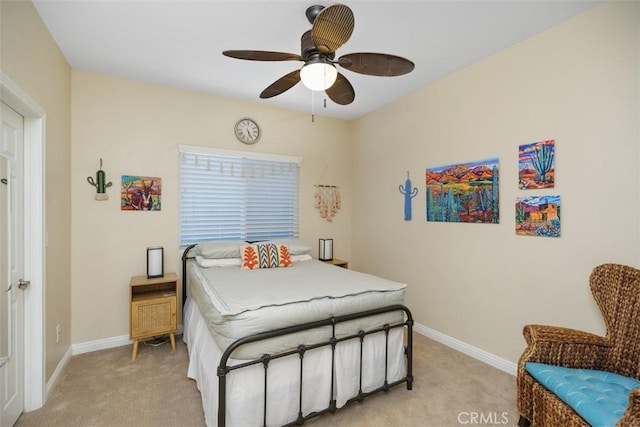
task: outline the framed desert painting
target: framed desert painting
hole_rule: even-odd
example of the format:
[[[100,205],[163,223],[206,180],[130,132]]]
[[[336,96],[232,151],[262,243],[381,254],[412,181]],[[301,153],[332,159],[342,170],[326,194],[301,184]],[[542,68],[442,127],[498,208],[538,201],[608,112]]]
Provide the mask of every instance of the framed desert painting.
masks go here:
[[[499,162],[497,157],[483,160],[435,167],[426,169],[426,221],[441,222],[480,223],[499,223]]]
[[[546,237],[560,237],[561,229],[560,225],[561,209],[560,196],[555,195],[549,196],[534,196],[518,198],[516,200],[515,211],[516,219],[515,223],[516,227],[516,234],[520,235]]]
[[[123,175],[121,179],[121,210],[144,211],[157,211],[161,210],[162,183],[162,179],[158,177]]]

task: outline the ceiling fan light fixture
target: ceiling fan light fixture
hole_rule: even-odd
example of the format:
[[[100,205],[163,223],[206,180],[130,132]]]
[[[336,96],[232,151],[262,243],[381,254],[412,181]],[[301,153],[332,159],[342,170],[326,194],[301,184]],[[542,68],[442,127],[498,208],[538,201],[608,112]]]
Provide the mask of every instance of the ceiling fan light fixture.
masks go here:
[[[321,91],[330,88],[335,82],[337,78],[337,71],[334,65],[323,61],[307,63],[300,71],[300,77],[304,85],[309,89],[315,91]]]
[[[336,62],[336,51],[348,41],[354,29],[355,20],[352,10],[344,4],[335,4],[330,6],[315,5],[307,8],[306,15],[313,28],[304,32],[300,39],[300,54],[258,50],[223,50],[223,55],[237,59],[259,61],[301,61],[305,63],[302,67],[281,77],[262,91],[259,95],[261,99],[271,98],[281,94],[295,86],[302,80],[304,86],[313,91],[326,91],[326,96],[338,105],[349,105],[355,100],[355,92],[352,85],[344,75],[337,72],[336,64],[355,73],[374,76],[399,76],[411,72],[416,64],[406,59],[395,55],[380,53],[358,52],[340,56]]]

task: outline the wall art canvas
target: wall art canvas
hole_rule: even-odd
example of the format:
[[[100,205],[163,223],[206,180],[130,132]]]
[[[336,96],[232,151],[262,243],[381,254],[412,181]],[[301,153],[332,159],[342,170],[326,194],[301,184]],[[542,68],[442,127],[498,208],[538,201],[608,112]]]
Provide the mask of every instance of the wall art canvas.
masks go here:
[[[426,221],[441,222],[484,223],[499,223],[499,164],[498,157],[467,163],[448,165],[426,169]]]
[[[547,140],[521,145],[519,147],[519,189],[531,189],[554,188],[555,180],[555,140]]]
[[[561,209],[560,196],[553,195],[549,196],[534,196],[517,198],[515,207],[516,221],[516,234],[529,236],[552,237],[560,237],[561,229],[560,223],[561,213]]]
[[[161,210],[162,181],[160,177],[137,176],[127,175],[121,176],[121,210],[150,211],[157,211]]]

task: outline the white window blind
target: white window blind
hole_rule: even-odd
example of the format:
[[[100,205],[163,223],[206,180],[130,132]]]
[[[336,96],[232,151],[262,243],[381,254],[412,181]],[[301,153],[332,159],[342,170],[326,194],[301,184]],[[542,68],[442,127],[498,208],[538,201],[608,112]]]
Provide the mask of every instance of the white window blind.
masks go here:
[[[294,157],[213,149],[205,147],[179,145],[180,193],[180,244],[184,246],[204,240],[221,239],[241,239],[251,241],[287,237],[298,237],[298,188],[300,157]]]

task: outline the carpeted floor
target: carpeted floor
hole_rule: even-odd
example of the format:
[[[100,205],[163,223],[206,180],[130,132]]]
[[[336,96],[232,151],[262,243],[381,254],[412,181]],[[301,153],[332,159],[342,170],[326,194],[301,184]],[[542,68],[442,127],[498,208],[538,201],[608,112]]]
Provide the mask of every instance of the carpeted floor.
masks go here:
[[[200,397],[195,382],[186,377],[188,355],[185,344],[177,338],[177,352],[172,352],[169,343],[156,347],[140,345],[137,361],[131,362],[131,346],[122,347],[74,356],[71,360],[52,391],[45,406],[39,410],[23,414],[15,426],[25,427],[154,426],[180,427],[205,426]],[[380,393],[341,409],[334,414],[327,414],[309,421],[305,425],[316,427],[366,427],[376,426],[395,427],[432,426],[436,427],[494,425],[517,426],[516,390],[514,377],[420,335],[414,334],[414,387],[410,392],[403,385],[392,389],[387,393]]]

